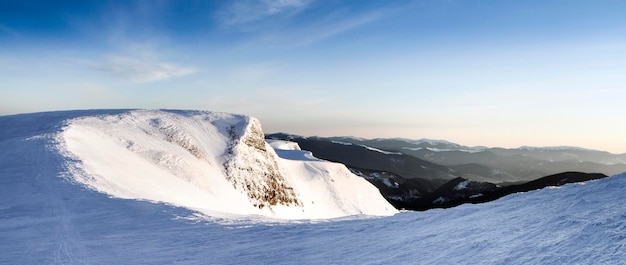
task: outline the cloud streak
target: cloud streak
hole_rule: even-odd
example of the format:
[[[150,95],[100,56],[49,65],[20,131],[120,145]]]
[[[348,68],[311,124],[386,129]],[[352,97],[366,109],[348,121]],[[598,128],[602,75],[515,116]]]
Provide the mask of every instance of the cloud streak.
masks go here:
[[[11,28],[3,24],[0,24],[0,37],[2,37],[2,35],[9,36],[15,38],[16,38],[20,37],[20,33],[18,31]]]
[[[193,74],[197,72],[197,69],[193,67],[186,67],[167,62],[159,62],[154,60],[142,58],[135,58],[120,56],[109,56],[105,62],[98,64],[94,66],[95,69],[115,77],[126,79],[138,83],[145,83],[166,80],[174,77],[178,77]]]
[[[255,22],[275,15],[287,13],[296,13],[305,8],[311,3],[311,0],[263,0],[261,1],[235,1],[226,6],[221,12],[218,12],[218,18],[225,26],[235,26]]]
[[[364,14],[340,20],[329,22],[312,25],[309,27],[285,35],[286,39],[294,40],[293,43],[296,46],[302,46],[312,44],[347,32],[380,19],[384,16],[383,12],[372,12],[370,13]]]
[[[305,46],[313,44],[351,31],[384,18],[395,12],[396,8],[388,7],[369,10],[362,10],[341,6],[337,6],[330,10],[319,10],[319,6],[312,5],[312,1],[303,0],[266,1],[257,2],[241,1],[235,2],[218,13],[221,23],[233,29],[250,34],[247,44],[251,46],[262,45],[294,47]]]

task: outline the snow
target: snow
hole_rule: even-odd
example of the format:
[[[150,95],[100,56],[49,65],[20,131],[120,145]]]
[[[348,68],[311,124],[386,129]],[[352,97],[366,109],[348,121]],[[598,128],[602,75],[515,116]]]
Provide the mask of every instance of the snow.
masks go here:
[[[376,148],[365,145],[357,145],[363,147],[369,150],[385,154],[403,155],[402,154],[401,152],[394,152],[386,151]],[[351,143],[333,140],[330,142],[337,144],[350,146],[354,144]]]
[[[470,182],[470,180],[466,180],[464,181],[463,181],[457,184],[453,189],[456,190],[462,190],[467,188]]]
[[[469,153],[476,153],[481,152],[485,149],[480,148],[476,148],[471,150],[465,149],[445,149],[428,147],[424,148],[420,147],[403,147],[402,149],[412,150],[413,151],[417,151],[425,149],[429,151],[436,152],[448,152],[457,151]]]
[[[385,154],[402,155],[402,153],[400,152],[394,152],[386,151],[379,149],[371,147],[364,145],[360,145],[363,147],[364,147],[369,150]]]
[[[444,140],[432,139],[424,138],[420,138],[422,139],[414,140],[414,142],[424,143],[428,143],[432,145],[442,144],[451,145],[457,145],[457,144]]]
[[[265,141],[276,150],[276,149],[285,150],[301,150],[300,146],[297,143],[289,141],[279,140],[272,140],[270,139]]]
[[[208,112],[183,112],[140,110],[122,114],[74,119],[60,136],[64,151],[77,162],[70,165],[70,175],[73,180],[100,192],[119,198],[146,200],[184,207],[213,216],[236,215],[262,215],[275,218],[298,219],[333,218],[358,214],[377,215],[390,215],[397,212],[371,184],[348,171],[345,166],[320,160],[307,151],[300,151],[298,144],[284,141],[270,141],[271,145],[264,142],[259,122],[255,119],[239,115]],[[274,194],[278,204],[265,198]]]
[[[516,148],[520,150],[535,151],[542,151],[546,152],[547,151],[595,151],[593,150],[579,147],[569,146],[550,146],[542,147],[526,146],[522,146],[518,148]]]
[[[440,204],[444,203],[448,201],[446,198],[442,197],[440,197],[436,198],[433,202],[433,204]]]
[[[346,145],[350,146],[348,145],[354,145],[351,143],[345,142],[333,140],[333,141],[330,142],[337,144]]]
[[[392,180],[389,179],[391,178],[386,177],[381,177],[383,178],[380,178],[384,184],[385,185],[388,187],[395,188],[397,188],[398,185],[399,184],[394,181],[392,184]]]
[[[173,113],[149,111],[136,111],[123,116],[117,115],[81,118],[73,120],[60,136],[68,155],[74,156],[77,162],[71,165],[71,179],[93,189],[119,198],[148,200],[158,202],[164,202],[205,212],[212,211],[237,214],[252,214],[257,212],[249,202],[226,181],[220,168],[221,162],[217,158],[226,149],[225,138],[211,123],[204,124],[197,120],[189,120],[185,123],[180,122],[181,117]],[[198,158],[177,144],[164,141],[167,133],[159,129],[161,124],[166,124],[164,128],[172,128],[173,124],[187,127],[190,133],[185,135],[190,142],[199,141],[198,145],[204,147],[203,159]],[[157,129],[152,126],[155,121],[161,123]]]
[[[278,156],[283,159],[290,160],[313,161],[324,161],[317,158],[309,151],[303,151],[297,143],[288,141],[280,140],[266,140],[268,144],[272,147]]]
[[[441,145],[453,146],[457,147],[461,147],[459,144],[453,143],[449,141],[444,140],[440,140],[424,138],[416,140],[412,139],[402,138],[377,138],[373,140],[379,141],[390,140],[395,140],[402,141],[413,144],[417,145],[425,143],[432,146]]]
[[[0,244],[0,264],[349,264],[621,264],[626,257],[626,174],[580,184],[568,184],[556,189],[547,189],[515,194],[485,204],[468,204],[449,209],[438,209],[421,212],[403,212],[388,217],[352,216],[328,220],[280,220],[254,215],[215,217],[182,207],[142,200],[117,198],[77,184],[67,170],[68,162],[77,162],[58,154],[59,138],[67,119],[86,116],[117,115],[128,112],[114,111],[85,111],[6,116],[0,116]],[[289,160],[293,163],[285,167],[311,172],[306,167],[342,171],[340,165],[325,162]],[[92,146],[92,148],[109,152],[110,146]],[[156,165],[165,177],[169,172]],[[112,143],[100,139],[104,145]],[[161,148],[177,149],[168,145]]]

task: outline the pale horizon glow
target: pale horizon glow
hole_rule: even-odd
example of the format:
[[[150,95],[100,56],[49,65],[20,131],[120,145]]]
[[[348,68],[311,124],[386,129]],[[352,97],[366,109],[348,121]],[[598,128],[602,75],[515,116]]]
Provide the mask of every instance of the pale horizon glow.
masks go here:
[[[308,136],[352,136],[370,138],[444,139],[464,145],[513,148],[521,146],[574,146],[626,154],[626,123],[624,119],[626,93],[626,2],[620,1],[491,1],[363,1],[333,2],[314,0],[204,1],[192,3],[175,1],[143,1],[126,3],[114,1],[84,1],[55,3],[51,1],[3,1],[0,5],[0,115],[59,110],[136,108],[155,109],[197,109],[244,114],[259,118],[266,133],[284,132]]]

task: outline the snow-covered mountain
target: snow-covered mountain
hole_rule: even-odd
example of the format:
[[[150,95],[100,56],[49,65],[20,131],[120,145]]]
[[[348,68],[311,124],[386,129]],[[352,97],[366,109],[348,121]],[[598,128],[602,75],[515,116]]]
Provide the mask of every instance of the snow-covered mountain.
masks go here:
[[[373,218],[352,218],[329,221],[268,222],[251,216],[239,220],[206,218],[184,208],[144,201],[119,199],[65,182],[57,176],[59,168],[46,166],[58,162],[58,156],[44,144],[45,140],[40,137],[26,139],[1,137],[1,148],[20,143],[23,148],[0,152],[0,240],[0,264],[295,264],[530,264],[621,264],[626,257],[626,174],[589,182],[511,195],[486,204],[466,204],[459,207],[418,212],[403,212],[389,217]],[[311,158],[305,153],[291,152],[288,148],[282,156],[294,158]]]
[[[387,152],[404,152],[417,155],[427,153],[441,153],[433,156],[445,156],[451,154],[458,154],[468,156],[480,156],[485,153],[492,153],[502,156],[511,156],[520,155],[553,162],[558,161],[565,161],[572,160],[580,162],[585,161],[607,165],[626,164],[626,154],[614,154],[604,151],[595,150],[571,146],[549,146],[541,147],[523,146],[516,148],[507,148],[476,146],[470,147],[444,140],[422,139],[414,140],[403,138],[383,138],[367,139],[347,136],[335,137],[315,137],[308,137],[306,138],[324,139],[358,145],[362,145],[384,150]],[[445,160],[440,161],[432,161],[448,164]],[[296,138],[300,136],[292,135],[290,136]]]
[[[193,162],[179,162],[185,158],[229,163],[238,152],[256,152],[237,145],[243,141],[230,141],[230,132],[244,133],[252,122],[243,116],[198,112],[146,111],[75,111],[6,116],[0,118],[0,264],[338,264],[619,264],[626,260],[626,174],[588,182],[515,194],[485,204],[467,204],[448,209],[439,209],[422,212],[403,212],[390,216],[373,218],[362,215],[325,221],[281,221],[250,215],[225,218],[210,217],[191,207],[176,207],[174,203],[155,203],[154,199],[129,200],[93,190],[119,187],[123,178],[101,178],[107,174],[129,174],[119,171],[109,172],[80,159],[81,148],[92,150],[95,156],[109,157],[113,153],[120,157],[108,163],[164,161],[138,171],[136,164],[129,163],[128,171],[156,172],[167,181],[159,185],[143,178],[134,189],[118,189],[121,194],[137,194],[143,188],[163,197],[180,184],[189,195],[189,199],[201,201],[200,192],[188,189],[189,180],[178,181],[168,166],[194,172]],[[308,195],[299,193],[298,178],[288,178],[288,174],[303,173],[313,191],[328,191],[315,204],[327,205],[319,211],[337,204],[327,183],[341,183],[360,186],[333,172],[343,171],[341,165],[320,161],[311,154],[286,141],[271,141],[265,148],[271,157],[276,154],[277,169],[284,177],[284,185],[292,185],[298,202],[308,211],[306,200]],[[209,136],[212,129],[224,143],[202,149],[204,140],[196,139],[197,133]],[[225,179],[223,194],[237,193],[256,210],[248,196]],[[132,139],[123,138],[132,125],[142,129]],[[157,154],[163,149],[172,149],[179,160]],[[342,202],[354,202],[359,192],[349,192]],[[205,126],[203,119],[217,116],[225,118]],[[220,146],[225,148],[223,156],[208,156]],[[150,123],[146,117],[158,113],[159,122]],[[80,130],[94,137],[89,139],[78,137]],[[89,189],[72,181],[92,183]],[[156,141],[167,135],[173,136],[170,140]],[[104,175],[98,176],[90,172],[97,169]],[[299,207],[292,202],[282,208]],[[200,191],[201,179],[194,184]],[[172,124],[177,124],[176,130],[167,128]],[[471,187],[457,184],[456,189]],[[262,158],[261,152],[250,158]],[[310,174],[315,168],[320,175]]]
[[[421,150],[423,149],[437,151],[454,151],[477,152],[482,151],[486,147],[472,147],[464,146],[444,140],[427,139],[425,138],[416,140],[403,138],[383,138],[367,139],[345,136],[339,137],[329,137],[327,138],[335,141],[367,146],[374,148],[379,148],[395,150],[402,150],[406,149],[411,150]],[[313,137],[316,138],[323,138],[321,137]]]
[[[301,150],[292,144],[275,143],[276,149],[266,143],[259,121],[251,117],[232,114],[198,111],[146,110],[134,110],[112,113],[108,111],[93,111],[87,114],[73,112],[23,115],[2,117],[2,128],[15,127],[11,120],[19,119],[22,129],[2,134],[3,153],[21,151],[27,142],[37,140],[54,152],[52,161],[38,165],[35,175],[46,173],[53,168],[64,168],[57,174],[67,180],[114,197],[165,203],[188,208],[210,216],[239,215],[260,215],[274,218],[301,219],[333,218],[352,215],[390,215],[396,213],[395,208],[385,201],[376,188],[363,179],[349,172],[345,166],[309,157],[293,155]],[[293,153],[289,156],[278,156],[286,151]],[[35,133],[31,132],[36,127],[45,128]],[[6,170],[16,170],[8,164]],[[280,147],[290,147],[284,151]]]

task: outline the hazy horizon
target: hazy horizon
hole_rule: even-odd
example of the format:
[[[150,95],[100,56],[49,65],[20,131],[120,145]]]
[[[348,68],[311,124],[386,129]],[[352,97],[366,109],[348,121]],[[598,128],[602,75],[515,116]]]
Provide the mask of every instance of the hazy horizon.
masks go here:
[[[620,1],[490,1],[362,1],[266,0],[262,1],[213,1],[203,2],[151,1],[124,2],[112,1],[3,1],[0,7],[0,115],[59,110],[137,108],[197,109],[245,114],[260,118],[265,132],[285,132],[304,135],[386,138],[390,137],[442,139],[468,146],[494,146],[512,148],[523,146],[574,146],[626,154],[626,124],[620,121],[626,108],[622,101],[626,98],[626,2]]]

